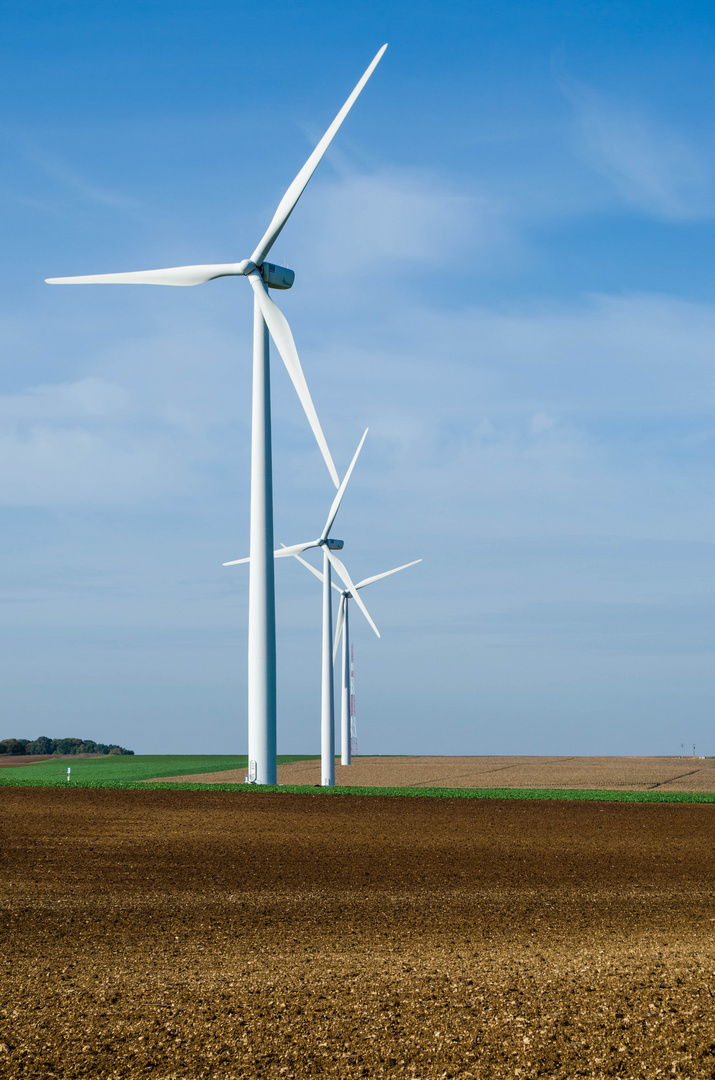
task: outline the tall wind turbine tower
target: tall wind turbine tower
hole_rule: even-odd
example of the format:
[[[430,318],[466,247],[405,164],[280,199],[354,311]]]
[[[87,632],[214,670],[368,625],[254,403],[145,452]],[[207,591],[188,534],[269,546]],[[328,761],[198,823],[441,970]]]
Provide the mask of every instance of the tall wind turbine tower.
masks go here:
[[[265,261],[316,168],[385,51],[386,44],[378,52],[337,115],[285,193],[267,229],[250,258],[237,263],[193,265],[134,272],[45,279],[49,284],[142,284],[192,286],[225,276],[247,276],[254,294],[252,432],[251,443],[250,550],[248,654],[248,737],[249,779],[260,784],[276,784],[276,655],[273,545],[273,512],[269,357],[269,334],[284,362],[310,424],[336,488],[339,479],[302,371],[291,330],[283,314],[268,294],[268,289],[288,289],[293,285],[294,271]]]

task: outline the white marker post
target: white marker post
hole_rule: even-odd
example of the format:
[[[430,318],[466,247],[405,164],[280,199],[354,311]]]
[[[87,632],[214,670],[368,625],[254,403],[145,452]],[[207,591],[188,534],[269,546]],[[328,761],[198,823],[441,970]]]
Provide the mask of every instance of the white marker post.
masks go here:
[[[70,781],[71,767],[68,767],[67,770],[67,782],[69,783]]]

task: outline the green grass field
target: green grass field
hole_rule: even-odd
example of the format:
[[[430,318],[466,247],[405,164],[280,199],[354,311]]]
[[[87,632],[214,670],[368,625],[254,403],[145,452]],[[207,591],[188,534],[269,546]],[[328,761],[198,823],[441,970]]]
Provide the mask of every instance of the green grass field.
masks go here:
[[[0,786],[34,787],[95,788],[135,790],[157,789],[174,790],[179,786],[175,783],[163,783],[159,780],[150,784],[142,782],[155,778],[196,774],[247,768],[246,756],[170,755],[148,755],[122,756],[108,755],[100,758],[59,758],[21,767],[0,769]],[[258,786],[244,784],[215,784],[185,783],[179,790],[205,790],[243,792],[307,793],[324,796],[348,796],[353,795],[497,799],[602,801],[657,803],[715,803],[715,793],[702,793],[540,789],[401,788],[284,786]],[[313,759],[317,755],[285,755],[278,758],[279,763]],[[71,767],[71,783],[67,782],[67,766]]]
[[[67,786],[67,768],[71,767],[71,785],[85,787],[137,784],[144,787],[143,781],[158,777],[188,775],[247,768],[247,756],[207,755],[104,755],[94,758],[82,758],[60,757],[33,764],[0,769],[0,785],[21,786]],[[279,756],[279,763],[300,760],[308,760],[316,755]]]

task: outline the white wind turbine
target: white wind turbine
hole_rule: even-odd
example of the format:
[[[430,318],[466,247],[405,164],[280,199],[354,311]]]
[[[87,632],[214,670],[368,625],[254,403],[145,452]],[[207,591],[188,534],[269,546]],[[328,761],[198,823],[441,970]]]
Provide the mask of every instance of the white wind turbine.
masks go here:
[[[341,765],[351,765],[350,716],[349,706],[350,698],[350,668],[349,599],[355,599],[363,612],[367,615],[364,605],[357,595],[357,591],[381,579],[396,573],[422,561],[419,559],[365,579],[344,589],[333,583],[331,587],[341,594],[334,639],[333,664],[336,660],[342,632],[343,636],[342,661],[341,703]],[[298,554],[292,554],[324,584],[324,575]],[[371,618],[367,616],[370,624],[378,636],[380,636]]]
[[[268,288],[285,289],[292,287],[295,272],[265,261],[322,157],[385,51],[387,45],[382,46],[307,161],[286,191],[263,237],[249,259],[237,263],[197,265],[124,273],[46,279],[49,284],[143,284],[190,286],[227,276],[247,276],[254,293],[252,428],[251,445],[250,546],[248,657],[248,735],[249,779],[260,784],[276,784],[276,666],[272,483],[269,351],[268,334],[273,338],[306,414],[336,488],[340,482],[306,383],[289,324],[268,294]]]
[[[343,548],[345,542],[329,537],[347,486],[367,434],[366,429],[331,506],[322,533],[314,540],[288,547],[284,546],[274,552],[275,559],[296,555],[312,548],[323,548],[323,573],[319,575],[323,583],[321,689],[321,786],[333,786],[335,781],[334,691],[333,676],[333,640],[331,574],[332,566],[348,590],[355,590],[346,568],[335,552]],[[379,638],[379,632],[361,600],[357,597],[357,602]],[[252,556],[222,564],[228,566],[250,562]]]

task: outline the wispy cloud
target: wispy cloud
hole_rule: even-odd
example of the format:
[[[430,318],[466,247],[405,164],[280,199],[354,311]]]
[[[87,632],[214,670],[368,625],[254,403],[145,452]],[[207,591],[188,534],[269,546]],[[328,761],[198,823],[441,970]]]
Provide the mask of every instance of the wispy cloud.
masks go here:
[[[486,258],[494,259],[495,253],[513,246],[514,240],[507,223],[506,206],[497,196],[482,191],[460,189],[445,177],[423,170],[401,169],[361,172],[344,167],[334,181],[318,181],[314,197],[306,205],[298,230],[305,259],[322,263],[332,275],[343,276],[389,260],[400,260],[413,264],[432,260],[436,268],[447,260],[468,251],[472,271]]]
[[[465,535],[523,535],[530,532],[715,537],[715,517],[698,493],[712,481],[715,314],[713,305],[688,303],[664,296],[641,295],[628,297],[593,296],[570,305],[519,309],[468,308],[460,312],[401,311],[402,342],[399,348],[388,340],[380,350],[374,330],[364,347],[347,346],[336,335],[315,367],[329,373],[328,414],[337,412],[340,401],[350,401],[351,415],[371,421],[371,446],[377,448],[366,487],[365,516],[376,515],[375,492],[380,492],[380,512],[394,513],[420,535],[438,535],[443,529]]]
[[[561,78],[560,86],[575,110],[578,143],[586,160],[610,181],[622,199],[653,217],[677,221],[698,219],[712,216],[714,209],[710,174],[703,158],[685,138],[663,121],[648,115],[636,106],[617,101],[575,81]]]
[[[142,421],[129,391],[115,383],[94,376],[71,383],[30,387],[24,393],[0,395],[0,505],[9,506],[114,505],[141,502],[184,489],[191,480],[187,465],[198,456],[198,446],[192,450],[180,426],[171,424],[171,417],[161,416],[148,425]]]
[[[139,200],[84,176],[77,166],[69,162],[61,155],[42,146],[29,133],[14,131],[6,129],[4,133],[15,145],[24,158],[58,184],[62,188],[81,201],[116,211],[129,217],[134,220],[143,222],[149,219]],[[39,208],[48,209],[46,202],[45,198]],[[30,201],[29,205],[36,205]]]

